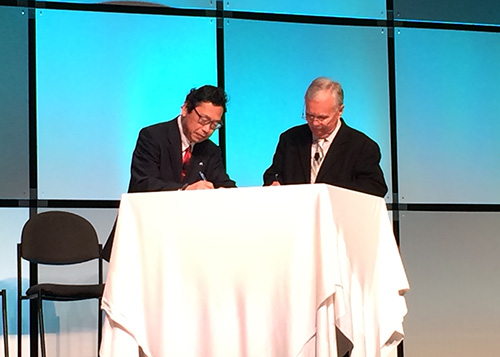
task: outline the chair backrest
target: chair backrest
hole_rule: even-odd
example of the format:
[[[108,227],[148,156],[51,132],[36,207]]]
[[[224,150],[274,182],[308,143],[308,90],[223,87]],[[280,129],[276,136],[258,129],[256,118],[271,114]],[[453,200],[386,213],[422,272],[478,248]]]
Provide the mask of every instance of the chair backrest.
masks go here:
[[[94,228],[90,222],[81,216],[69,212],[57,211],[50,211],[37,214],[28,220],[24,226],[21,237],[20,254],[23,259],[39,264],[49,264],[54,265],[73,264],[85,262],[100,257],[100,251],[98,237]]]

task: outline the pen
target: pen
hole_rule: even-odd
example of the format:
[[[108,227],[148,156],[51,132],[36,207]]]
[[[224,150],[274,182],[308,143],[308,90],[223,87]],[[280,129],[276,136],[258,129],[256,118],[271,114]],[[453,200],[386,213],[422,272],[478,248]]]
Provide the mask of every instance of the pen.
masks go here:
[[[203,179],[201,180],[207,181],[207,179],[203,172],[200,170],[199,172],[199,176]]]

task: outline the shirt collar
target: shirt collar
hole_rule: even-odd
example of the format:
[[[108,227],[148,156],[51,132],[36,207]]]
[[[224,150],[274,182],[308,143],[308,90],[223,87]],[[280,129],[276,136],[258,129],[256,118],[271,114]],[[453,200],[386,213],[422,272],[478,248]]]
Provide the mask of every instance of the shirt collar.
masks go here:
[[[341,126],[341,122],[340,117],[335,128],[332,132],[332,133],[327,136],[327,137],[322,140],[324,140],[330,144],[332,143]],[[318,139],[313,133],[313,142],[315,142],[320,139]]]
[[[183,153],[190,145],[192,150],[193,149],[194,143],[191,143],[188,139],[184,133],[181,120],[181,116],[180,114],[177,118],[177,124],[179,129],[181,141],[181,148]]]

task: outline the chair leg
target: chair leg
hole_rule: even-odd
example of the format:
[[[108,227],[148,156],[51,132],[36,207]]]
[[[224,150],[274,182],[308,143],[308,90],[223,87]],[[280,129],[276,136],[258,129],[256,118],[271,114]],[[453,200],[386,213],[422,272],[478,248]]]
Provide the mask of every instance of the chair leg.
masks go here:
[[[98,342],[97,346],[98,350],[97,352],[97,356],[99,356],[100,346],[101,346],[102,334],[103,316],[103,312],[101,308],[101,299],[98,299]]]
[[[7,313],[6,292],[6,290],[1,290],[2,304],[2,310],[3,328],[4,348],[4,353],[6,357],[9,357],[8,338]]]
[[[22,298],[18,296],[18,310],[17,315],[18,313],[17,320],[17,341],[18,347],[17,349],[18,353],[18,357],[22,357],[22,337],[23,339],[22,330]]]
[[[17,246],[17,348],[17,353],[18,357],[22,357],[22,296],[22,275],[21,252],[21,246],[19,243]]]
[[[42,357],[46,357],[46,353],[45,334],[44,328],[43,313],[43,301],[41,297],[41,292],[39,292],[38,297],[38,303],[39,323],[40,331],[41,351]]]

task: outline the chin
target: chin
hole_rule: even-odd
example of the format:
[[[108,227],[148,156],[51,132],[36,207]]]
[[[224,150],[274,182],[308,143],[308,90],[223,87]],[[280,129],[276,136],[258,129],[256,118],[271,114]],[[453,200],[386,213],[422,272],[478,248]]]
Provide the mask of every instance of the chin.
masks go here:
[[[193,137],[192,142],[197,143],[199,143],[204,141],[209,138],[207,137],[196,137],[198,138],[194,138]]]

